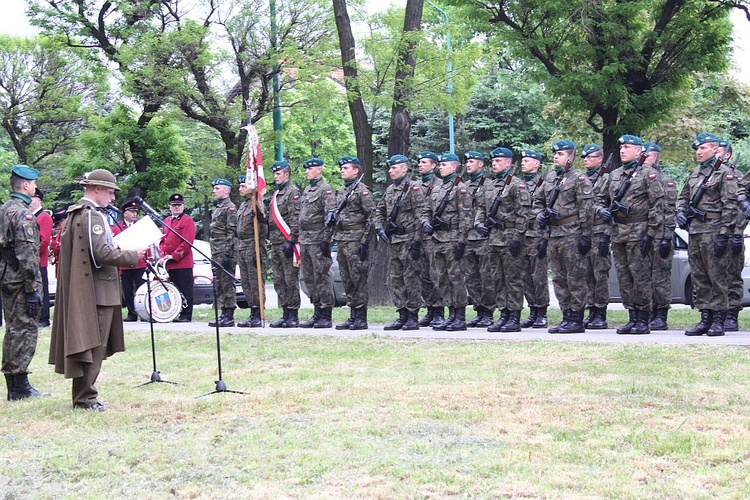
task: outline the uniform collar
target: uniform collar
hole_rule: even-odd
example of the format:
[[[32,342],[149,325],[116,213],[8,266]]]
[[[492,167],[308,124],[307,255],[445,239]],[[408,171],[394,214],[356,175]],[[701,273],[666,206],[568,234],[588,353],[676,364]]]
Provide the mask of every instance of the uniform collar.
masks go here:
[[[10,197],[14,197],[19,199],[23,201],[26,205],[29,205],[31,201],[30,197],[22,193],[18,192],[15,192],[11,193]]]

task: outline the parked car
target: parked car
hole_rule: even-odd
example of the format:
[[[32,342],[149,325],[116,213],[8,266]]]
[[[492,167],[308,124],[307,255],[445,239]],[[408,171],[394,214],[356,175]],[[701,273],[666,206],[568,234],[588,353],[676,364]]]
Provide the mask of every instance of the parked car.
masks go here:
[[[194,262],[193,275],[194,273],[194,304],[212,304],[214,295],[213,288],[213,275],[211,263],[207,257],[211,257],[210,243],[202,240],[195,240],[193,249],[192,250]],[[244,295],[239,277],[239,266],[235,270],[235,285],[237,296],[237,305],[241,308],[248,308],[249,306]]]
[[[333,285],[334,299],[334,304],[336,307],[345,306],[347,303],[347,299],[340,273],[340,272],[337,260],[337,243],[334,241],[332,248],[331,255],[333,261],[329,273]],[[300,289],[309,297],[310,295],[304,281],[303,272],[301,268],[299,275]]]

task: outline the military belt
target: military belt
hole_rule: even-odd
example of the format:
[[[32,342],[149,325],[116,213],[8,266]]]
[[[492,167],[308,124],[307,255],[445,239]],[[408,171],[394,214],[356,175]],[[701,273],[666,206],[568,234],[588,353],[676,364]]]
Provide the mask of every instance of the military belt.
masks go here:
[[[508,222],[501,220],[499,220],[494,223],[493,227],[495,227],[501,230],[510,229],[516,228],[516,224],[513,222]]]
[[[341,224],[339,228],[339,229],[343,231],[364,229],[365,225],[365,224],[361,223],[357,223],[359,224]]]
[[[325,226],[322,220],[317,222],[314,222],[300,223],[300,229],[305,230],[319,230],[324,228]]]
[[[615,222],[619,224],[628,224],[639,223],[648,221],[648,216],[643,214],[642,216],[630,217],[621,217],[615,216]]]
[[[721,218],[721,213],[719,212],[708,212],[707,210],[706,215],[706,220],[717,220]]]
[[[450,223],[452,224],[447,224],[439,226],[434,228],[435,231],[445,231],[454,229],[458,229],[459,226],[458,223]]]
[[[576,214],[560,219],[551,219],[548,225],[558,227],[556,226],[561,226],[575,222],[579,220],[579,214]]]

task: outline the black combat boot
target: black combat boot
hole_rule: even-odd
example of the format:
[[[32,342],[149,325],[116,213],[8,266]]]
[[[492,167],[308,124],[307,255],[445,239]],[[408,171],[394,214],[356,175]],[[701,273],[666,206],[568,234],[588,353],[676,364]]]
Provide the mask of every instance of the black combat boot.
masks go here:
[[[607,317],[607,306],[603,307],[596,307],[594,316],[588,325],[583,325],[587,329],[607,329],[608,325],[606,317]]]
[[[502,332],[521,332],[520,321],[520,309],[515,311],[509,311],[508,319],[502,326],[500,330]]]
[[[289,308],[288,311],[288,315],[286,320],[283,326],[285,328],[295,328],[299,326],[298,313],[298,309],[293,309]]]
[[[246,321],[238,323],[237,324],[238,327],[247,328],[251,327],[256,328],[262,327],[262,321],[260,315],[260,308],[253,307],[251,310],[251,314]]]
[[[17,374],[10,374],[14,379],[12,384],[13,390],[11,391],[9,386],[8,400],[18,400],[33,397],[49,397],[50,393],[43,393],[32,387],[28,380],[28,373],[21,373]],[[7,375],[6,373],[6,384],[7,382]]]
[[[632,329],[635,324],[636,320],[636,315],[634,310],[628,308],[629,320],[626,324],[621,327],[616,329],[616,334],[630,334]]]
[[[685,331],[685,336],[699,336],[703,335],[707,333],[712,324],[713,319],[712,315],[712,311],[706,309],[700,310],[701,316],[700,322],[692,328]]]
[[[498,320],[494,325],[490,325],[487,329],[487,331],[492,332],[498,332],[502,331],[503,325],[509,320],[510,310],[506,309],[502,309],[501,314]]]
[[[422,327],[430,326],[435,314],[435,308],[428,305],[426,314],[418,323],[419,326]]]
[[[419,330],[418,310],[410,311],[406,309],[406,321],[401,328],[401,330]]]
[[[591,321],[595,319],[598,313],[598,308],[592,305],[589,309],[589,314],[583,322],[584,328],[588,328]]]
[[[217,320],[210,321],[208,324],[209,327],[216,327],[218,322],[219,324],[225,319],[227,310],[226,308],[222,308],[221,314],[218,316]]]
[[[434,326],[433,325],[433,330],[442,331],[446,330],[447,326],[455,320],[456,311],[451,305],[449,308],[449,316]],[[436,318],[437,320],[438,314],[436,311]],[[440,314],[442,320],[442,311]]]
[[[332,321],[332,307],[321,307],[320,310],[321,314],[319,319],[314,323],[313,327],[317,329],[327,328],[331,328],[333,326]]]
[[[407,318],[408,312],[406,308],[401,308],[397,310],[399,317],[395,321],[388,325],[384,326],[384,330],[390,331],[393,330],[400,330],[407,322]]]
[[[226,308],[226,314],[221,318],[219,320],[218,327],[235,327],[234,316],[234,308]]]
[[[13,374],[4,374],[6,382],[7,390],[7,400],[10,401],[11,399],[11,394],[15,394],[15,375]]]
[[[484,328],[492,326],[494,322],[493,315],[494,310],[483,307],[483,313],[482,317],[480,321],[477,325],[477,327]]]
[[[520,328],[528,328],[533,326],[538,316],[538,308],[531,306],[529,307],[530,311],[529,315],[527,318],[520,322]]]
[[[707,336],[715,337],[716,336],[724,336],[725,332],[724,324],[725,324],[727,313],[727,311],[712,311],[712,323],[710,327],[706,332]]]
[[[650,332],[648,320],[649,316],[649,311],[641,311],[635,310],[635,321],[633,326],[631,329],[630,334],[636,335],[641,334],[649,334]]]
[[[350,307],[350,315],[348,319],[344,322],[340,324],[335,326],[335,329],[340,330],[346,330],[350,329],[350,327],[354,322],[354,318],[355,312],[353,307]]]
[[[285,307],[283,307],[283,315],[280,319],[269,324],[270,327],[275,328],[279,328],[284,327],[286,320],[288,319],[289,309]]]
[[[733,308],[726,312],[726,318],[724,324],[724,332],[733,332],[739,330],[738,320],[738,316],[740,309]]]
[[[484,307],[482,306],[477,306],[475,310],[476,310],[476,316],[470,321],[466,323],[466,326],[470,328],[478,327],[481,320],[483,319],[484,315]]]
[[[570,315],[571,311],[566,309],[567,310],[562,310],[562,319],[561,323],[555,326],[550,326],[547,333],[554,334],[560,333],[560,328],[566,328],[570,320]]]
[[[657,331],[662,331],[668,329],[667,319],[668,313],[668,308],[657,308],[653,318],[649,325],[650,330]]]
[[[367,306],[361,306],[363,307],[353,309],[352,314],[355,318],[349,328],[351,330],[365,330],[368,328],[367,317]]]
[[[446,325],[446,331],[466,331],[467,327],[465,319],[465,307],[453,307],[453,321]]]
[[[561,334],[565,334],[584,333],[585,329],[583,325],[584,313],[585,309],[582,309],[578,311],[568,310],[569,318],[567,324],[561,324],[558,329],[557,333]]]
[[[428,326],[434,327],[439,326],[446,322],[444,315],[444,306],[433,307],[433,318]]]
[[[321,315],[321,310],[318,306],[314,306],[314,313],[312,317],[308,320],[304,322],[299,323],[298,326],[302,328],[313,328],[316,322],[320,319]]]
[[[532,323],[532,328],[548,328],[547,310],[547,306],[537,307],[537,316],[533,324]]]

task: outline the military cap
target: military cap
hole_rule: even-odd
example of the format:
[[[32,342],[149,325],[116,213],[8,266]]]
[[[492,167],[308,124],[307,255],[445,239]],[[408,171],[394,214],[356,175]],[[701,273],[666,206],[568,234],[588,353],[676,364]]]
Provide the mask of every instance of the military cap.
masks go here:
[[[418,153],[416,156],[416,160],[418,161],[424,158],[429,159],[435,162],[439,161],[438,155],[430,151],[425,151]]]
[[[178,193],[175,193],[171,195],[169,199],[169,203],[170,205],[175,204],[183,204],[184,202],[184,196]]]
[[[39,170],[35,169],[28,166],[19,164],[12,167],[11,173],[26,180],[36,180],[39,175]]]
[[[386,161],[386,165],[390,167],[391,166],[402,163],[408,163],[408,158],[404,155],[398,154],[392,156]]]
[[[695,139],[692,143],[692,147],[695,151],[701,145],[706,143],[719,142],[719,138],[713,134],[707,133],[702,133],[697,135]]]
[[[464,155],[464,161],[471,160],[469,159],[474,159],[482,161],[484,161],[484,157],[482,153],[477,151],[466,151]]]
[[[339,166],[342,166],[346,164],[350,164],[361,165],[361,163],[359,159],[355,157],[351,156],[344,156],[340,158],[337,160]]]
[[[507,148],[503,147],[499,147],[494,149],[493,149],[490,154],[491,158],[512,158],[513,155],[511,150]]]
[[[527,157],[535,159],[539,161],[542,161],[543,155],[540,153],[533,150],[526,149],[522,151],[522,157]]]
[[[439,156],[439,162],[449,162],[451,161],[460,162],[459,158],[456,154],[452,153],[444,153]]]
[[[575,142],[568,140],[560,140],[553,145],[552,148],[554,152],[559,151],[566,151],[571,150],[571,151],[575,149]]]
[[[128,200],[130,201],[126,201],[121,207],[121,210],[124,211],[133,210],[138,211],[139,209],[139,205],[133,200]]]
[[[723,147],[726,148],[731,147],[731,142],[725,139],[719,139],[718,144],[719,147]]]
[[[661,152],[661,149],[657,143],[653,142],[648,142],[643,144],[643,146],[646,151],[653,152]]]
[[[586,145],[585,145],[581,154],[581,158],[584,158],[590,154],[597,152],[602,150],[601,146],[600,146],[596,144],[588,144]]]
[[[272,172],[276,172],[289,167],[288,161],[282,160],[281,161],[277,161],[272,164],[271,169]]]
[[[622,145],[627,144],[637,145],[642,146],[643,142],[640,137],[633,135],[628,134],[621,136],[618,140],[618,144]]]
[[[243,175],[238,176],[238,183],[243,184],[241,183],[245,183],[246,179],[246,175],[243,174]]]
[[[44,193],[42,190],[37,187],[36,186],[34,197],[39,198],[40,201],[44,201]]]
[[[321,167],[324,165],[324,161],[320,158],[315,157],[305,161],[303,165],[305,169],[315,167]]]
[[[78,183],[85,186],[96,185],[114,189],[118,191],[121,189],[116,184],[116,178],[112,173],[104,169],[97,169],[84,174],[83,178]]]
[[[231,181],[225,178],[217,178],[212,181],[212,186],[219,186],[219,185],[223,186],[227,186],[231,187],[232,184]]]

